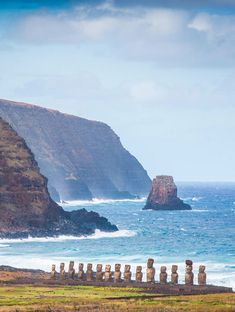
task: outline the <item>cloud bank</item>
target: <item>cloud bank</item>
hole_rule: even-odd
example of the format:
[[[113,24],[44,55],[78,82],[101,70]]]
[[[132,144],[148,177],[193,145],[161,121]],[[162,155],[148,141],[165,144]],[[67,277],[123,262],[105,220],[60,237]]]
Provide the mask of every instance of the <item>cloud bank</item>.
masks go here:
[[[53,44],[62,45],[74,45],[81,46],[88,45],[98,46],[101,53],[105,54],[109,53],[118,58],[141,61],[151,61],[163,66],[230,66],[235,64],[235,15],[221,15],[204,12],[194,13],[188,10],[165,9],[136,6],[137,7],[116,7],[113,2],[108,1],[94,6],[84,5],[76,6],[71,9],[52,11],[38,11],[23,14],[7,28],[3,38],[30,45],[49,45]]]

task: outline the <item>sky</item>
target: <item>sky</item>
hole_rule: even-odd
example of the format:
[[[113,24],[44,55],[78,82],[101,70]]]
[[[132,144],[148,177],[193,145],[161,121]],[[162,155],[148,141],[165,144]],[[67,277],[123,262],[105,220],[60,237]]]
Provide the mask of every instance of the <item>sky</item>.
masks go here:
[[[141,163],[148,172],[151,178],[159,174],[173,175],[176,181],[235,181],[235,0],[210,0],[128,1],[72,1],[54,0],[34,1],[30,0],[20,1],[0,1],[0,98],[31,103],[94,120],[98,120],[108,123],[121,139],[123,144]]]

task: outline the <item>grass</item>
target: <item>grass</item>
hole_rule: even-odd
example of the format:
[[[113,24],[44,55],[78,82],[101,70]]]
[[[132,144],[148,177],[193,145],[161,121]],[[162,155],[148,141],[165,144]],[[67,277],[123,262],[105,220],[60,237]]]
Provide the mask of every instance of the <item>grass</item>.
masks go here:
[[[85,286],[61,286],[45,287],[17,285],[18,286],[0,286],[0,311],[8,312],[39,311],[112,311],[120,312],[125,311],[160,311],[164,312],[173,311],[189,311],[202,312],[235,311],[235,294],[216,294],[206,295],[184,296],[165,296],[145,293],[143,289],[124,288]]]

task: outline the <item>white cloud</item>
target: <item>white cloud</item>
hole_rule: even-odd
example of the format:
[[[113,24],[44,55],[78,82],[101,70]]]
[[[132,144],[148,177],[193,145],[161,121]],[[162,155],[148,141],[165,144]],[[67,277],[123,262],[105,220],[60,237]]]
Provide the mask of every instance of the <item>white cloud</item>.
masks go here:
[[[96,6],[78,6],[73,9],[57,12],[37,12],[19,18],[12,30],[5,33],[5,39],[28,44],[56,44],[63,45],[67,44],[78,45],[87,45],[91,51],[96,51],[97,45],[102,46],[104,51],[110,50],[112,55],[130,60],[152,61],[161,66],[197,66],[216,65],[221,66],[235,64],[235,16],[215,15],[204,13],[193,14],[188,11],[170,9],[148,8],[144,7],[120,8],[114,7],[112,0]]]
[[[208,14],[204,13],[201,13],[196,16],[188,26],[188,27],[196,30],[202,32],[208,32],[212,31],[213,25],[212,27],[212,22],[211,18]]]

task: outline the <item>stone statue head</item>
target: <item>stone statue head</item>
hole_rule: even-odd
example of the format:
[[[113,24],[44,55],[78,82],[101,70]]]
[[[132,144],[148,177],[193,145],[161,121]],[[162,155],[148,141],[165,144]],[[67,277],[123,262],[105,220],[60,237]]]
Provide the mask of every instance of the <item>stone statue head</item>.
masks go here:
[[[121,264],[115,264],[115,270],[116,272],[120,272],[121,266]]]
[[[192,266],[188,265],[186,267],[186,271],[187,273],[191,273],[192,271]]]
[[[142,266],[137,266],[136,269],[137,274],[138,273],[142,272]]]
[[[131,266],[129,265],[125,265],[125,270],[126,274],[128,272],[130,272]]]
[[[93,264],[89,263],[87,265],[87,270],[92,270],[92,265]]]
[[[172,273],[177,273],[178,267],[177,265],[172,265]]]
[[[79,271],[83,271],[84,265],[83,263],[79,263]]]
[[[97,264],[96,269],[97,272],[102,272],[102,264]]]
[[[54,263],[52,266],[52,271],[55,271],[56,269],[56,265]]]
[[[199,273],[204,273],[205,271],[205,266],[204,265],[200,265],[199,268]]]
[[[60,265],[60,270],[64,270],[65,265],[66,264],[62,263]]]
[[[167,268],[165,267],[167,266],[161,266],[160,270],[162,274],[163,273],[166,273]]]
[[[105,272],[110,272],[111,268],[111,265],[106,265],[105,268]]]
[[[74,261],[70,261],[69,265],[69,269],[72,270],[74,267]]]
[[[153,266],[154,260],[155,259],[149,258],[147,262],[147,266],[148,268],[152,268]]]

